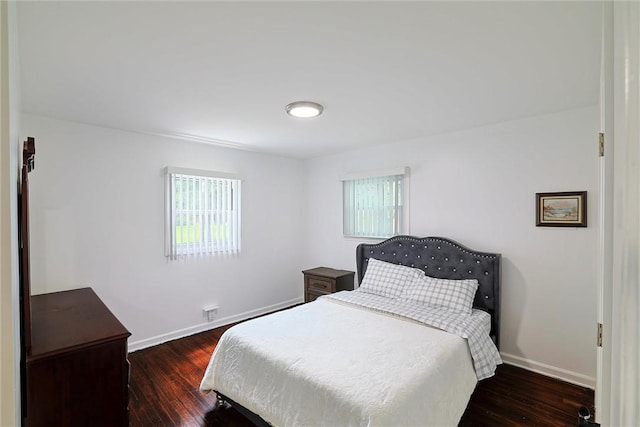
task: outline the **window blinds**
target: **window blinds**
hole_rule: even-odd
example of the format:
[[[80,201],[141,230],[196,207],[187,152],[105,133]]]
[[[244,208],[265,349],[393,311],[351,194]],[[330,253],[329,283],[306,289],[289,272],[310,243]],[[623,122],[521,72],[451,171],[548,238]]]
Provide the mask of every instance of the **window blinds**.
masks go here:
[[[403,167],[400,172],[391,175],[371,176],[359,176],[354,179],[343,179],[343,232],[345,236],[354,237],[366,237],[383,238],[401,234],[403,227],[403,184],[405,176]]]
[[[214,254],[236,254],[240,252],[241,208],[241,180],[231,175],[212,172],[171,168],[167,168],[166,244],[166,255],[173,260],[183,256]]]

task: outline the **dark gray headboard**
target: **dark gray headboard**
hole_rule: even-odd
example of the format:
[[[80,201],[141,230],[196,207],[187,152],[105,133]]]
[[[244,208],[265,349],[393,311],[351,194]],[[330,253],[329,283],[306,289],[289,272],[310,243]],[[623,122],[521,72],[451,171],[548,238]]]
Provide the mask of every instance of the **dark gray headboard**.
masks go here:
[[[422,269],[428,276],[449,279],[477,279],[479,284],[474,303],[474,307],[488,312],[492,317],[491,335],[498,348],[500,335],[500,316],[501,254],[480,252],[469,249],[454,241],[439,237],[427,237],[421,238],[409,236],[396,236],[382,242],[374,244],[361,244],[357,246],[356,253],[358,282],[361,283],[365,273],[367,262],[370,257],[380,260]]]

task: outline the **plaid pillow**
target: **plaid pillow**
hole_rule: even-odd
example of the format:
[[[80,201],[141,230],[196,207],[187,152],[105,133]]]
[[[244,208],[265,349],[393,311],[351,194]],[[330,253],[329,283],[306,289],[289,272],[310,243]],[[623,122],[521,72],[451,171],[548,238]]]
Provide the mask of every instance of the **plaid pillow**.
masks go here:
[[[400,300],[405,301],[410,301],[441,308],[464,314],[471,315],[473,303],[478,285],[478,281],[474,279],[456,280],[435,278],[428,276],[424,276],[404,286]]]
[[[402,293],[404,286],[420,277],[425,275],[421,270],[413,268],[381,261],[373,258],[369,258],[366,271],[358,290],[390,298],[398,298]]]

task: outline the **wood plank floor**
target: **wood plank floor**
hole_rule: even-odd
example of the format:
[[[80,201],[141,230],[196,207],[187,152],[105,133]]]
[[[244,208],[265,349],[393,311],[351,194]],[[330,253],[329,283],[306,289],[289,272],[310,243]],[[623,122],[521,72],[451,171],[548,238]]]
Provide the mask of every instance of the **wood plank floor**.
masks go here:
[[[212,352],[227,326],[131,353],[129,357],[131,364],[130,397],[130,426],[135,427],[159,426],[192,427],[198,426],[251,427],[251,423],[231,407],[214,408],[216,399],[214,394],[203,395],[197,389]],[[592,390],[570,384],[508,365],[500,365],[495,376],[478,384],[460,424],[465,427],[500,426],[577,426],[577,409],[584,404],[593,411],[594,394]]]

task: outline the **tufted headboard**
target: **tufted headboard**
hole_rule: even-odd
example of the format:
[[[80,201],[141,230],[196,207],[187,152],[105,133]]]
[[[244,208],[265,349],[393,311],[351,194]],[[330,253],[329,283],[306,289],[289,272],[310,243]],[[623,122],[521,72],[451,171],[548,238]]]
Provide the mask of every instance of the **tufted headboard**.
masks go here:
[[[480,252],[469,249],[449,239],[438,237],[427,237],[421,238],[409,236],[396,236],[382,242],[374,244],[358,244],[356,254],[358,282],[361,283],[367,267],[367,262],[370,257],[380,260],[422,269],[428,276],[446,279],[478,279],[479,285],[474,301],[474,307],[488,312],[492,318],[490,335],[499,349],[500,333],[500,296],[501,274],[500,263],[502,254]]]

